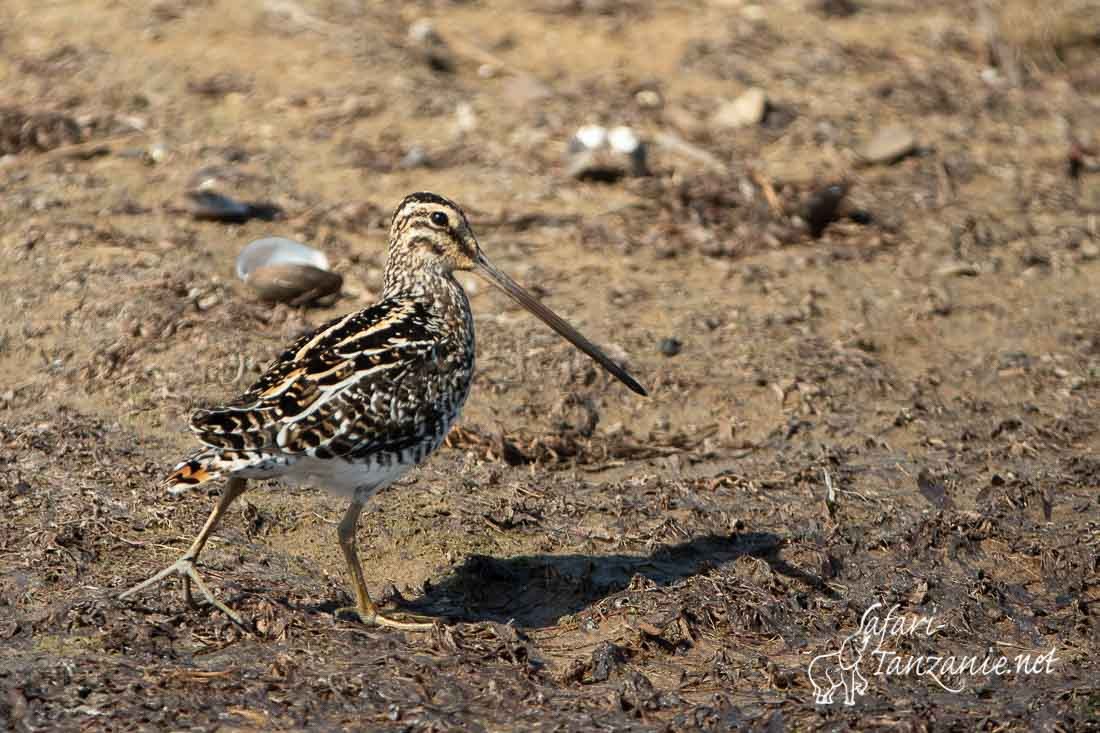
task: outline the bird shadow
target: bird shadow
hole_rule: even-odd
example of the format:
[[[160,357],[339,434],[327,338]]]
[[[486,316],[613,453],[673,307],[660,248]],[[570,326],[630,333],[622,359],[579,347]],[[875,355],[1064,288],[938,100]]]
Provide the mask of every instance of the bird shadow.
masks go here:
[[[400,607],[429,616],[444,617],[453,622],[475,623],[489,621],[505,623],[510,621],[523,628],[540,628],[555,625],[561,617],[579,612],[596,602],[635,584],[638,576],[657,586],[667,586],[744,556],[761,558],[777,573],[791,578],[829,596],[835,595],[821,579],[789,564],[779,557],[782,540],[772,533],[753,532],[728,535],[705,535],[676,545],[659,547],[649,554],[630,555],[540,554],[501,559],[482,555],[470,556],[438,583],[429,585],[421,597],[414,600],[394,599]]]
[[[773,572],[787,577],[833,600],[838,596],[820,577],[792,565],[779,556],[784,541],[774,533],[752,532],[726,535],[706,534],[675,545],[659,546],[648,554],[628,555],[544,554],[499,558],[473,554],[437,583],[427,582],[420,598],[406,599],[390,584],[377,600],[385,613],[404,611],[450,623],[512,623],[520,628],[535,629],[556,626],[562,617],[576,614],[601,600],[633,586],[665,587],[747,556],[765,561]],[[236,596],[228,600],[231,607],[250,598],[263,597],[284,608],[310,614],[330,615],[351,600],[330,598],[319,602],[293,600],[289,594],[272,592],[270,575],[266,586],[240,587]]]

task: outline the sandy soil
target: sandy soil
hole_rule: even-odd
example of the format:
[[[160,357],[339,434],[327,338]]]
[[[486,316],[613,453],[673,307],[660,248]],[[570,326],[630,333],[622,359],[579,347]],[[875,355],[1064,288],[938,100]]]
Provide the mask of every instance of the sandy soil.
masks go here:
[[[86,3],[7,0],[0,13],[0,341],[0,728],[18,730],[692,730],[754,729],[1096,730],[1100,706],[1097,623],[1100,534],[1100,268],[1098,138],[1100,48],[1082,24],[1047,15],[1026,32],[1027,3],[773,2],[594,1],[358,3],[347,0],[175,0]],[[373,500],[358,536],[373,592],[452,622],[429,634],[403,634],[332,618],[349,599],[334,528],[344,507],[318,492],[262,487],[240,500],[205,553],[203,571],[218,594],[251,621],[245,630],[206,608],[187,608],[175,582],[121,605],[112,596],[176,558],[201,525],[220,487],[170,499],[155,486],[193,444],[184,426],[190,409],[235,395],[294,336],[332,316],[368,305],[379,291],[391,207],[411,190],[435,190],[463,204],[487,254],[628,364],[652,394],[641,400],[610,380],[536,321],[474,281],[480,368],[464,420],[430,463]],[[817,704],[807,667],[816,656],[837,651],[875,602],[943,624],[934,635],[887,639],[883,647],[912,656],[1041,654],[1054,648],[1057,662],[1043,672],[955,676],[948,692],[927,674],[872,675],[854,706]],[[271,233],[323,248],[346,279],[341,297],[326,306],[299,308],[261,303],[233,276],[233,258],[244,243]],[[603,183],[570,179],[565,152],[571,132],[585,123],[629,124],[649,141],[650,176]],[[279,207],[280,218],[232,224],[195,220],[181,203],[190,178],[207,166],[221,167],[234,196]],[[855,151],[895,123],[913,131],[916,149],[894,163],[862,165]],[[723,128],[714,115],[752,85],[765,89],[770,105],[760,125]],[[810,199],[840,182],[848,194],[818,239],[809,233]],[[432,65],[406,31],[430,17],[451,54]],[[1096,7],[1080,2],[1064,6],[1087,20]]]

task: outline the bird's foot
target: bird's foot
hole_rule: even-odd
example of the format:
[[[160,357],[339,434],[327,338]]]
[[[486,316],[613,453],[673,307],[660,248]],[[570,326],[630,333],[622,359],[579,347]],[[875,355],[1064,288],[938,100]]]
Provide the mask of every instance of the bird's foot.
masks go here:
[[[439,619],[401,611],[396,612],[393,616],[381,614],[377,609],[369,607],[365,609],[355,606],[337,608],[334,614],[338,619],[341,615],[351,616],[368,626],[376,626],[393,628],[408,631],[429,631],[443,622]]]
[[[166,578],[173,575],[180,576],[183,582],[185,599],[189,605],[195,605],[191,592],[192,581],[208,603],[222,612],[242,628],[246,626],[241,616],[215,597],[206,585],[195,568],[193,558],[185,555],[172,564],[146,580],[141,582],[118,595],[118,600],[124,600],[154,585],[158,584]]]

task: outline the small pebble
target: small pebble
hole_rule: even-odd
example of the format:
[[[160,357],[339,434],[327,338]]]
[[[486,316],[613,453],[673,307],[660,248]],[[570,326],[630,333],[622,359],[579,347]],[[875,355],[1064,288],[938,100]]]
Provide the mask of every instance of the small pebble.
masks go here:
[[[358,119],[370,116],[380,109],[381,104],[375,99],[370,97],[359,95],[350,95],[342,101],[339,107],[340,114],[351,119]]]
[[[668,337],[661,340],[659,344],[659,349],[662,354],[667,357],[672,357],[678,355],[682,349],[682,342],[674,337]]]
[[[438,34],[433,23],[425,18],[415,22],[409,27],[408,36],[410,44],[420,55],[432,70],[440,72],[453,72],[456,66],[453,54],[443,38]]]
[[[718,109],[713,118],[715,126],[730,128],[740,128],[758,125],[763,121],[767,112],[768,102],[765,91],[758,87],[752,87],[734,100],[723,103]]]
[[[478,120],[477,115],[472,105],[467,102],[460,102],[457,106],[455,112],[455,129],[459,134],[463,134],[475,131],[478,126]]]
[[[426,151],[422,146],[414,145],[408,150],[399,163],[399,167],[403,169],[408,169],[424,167],[430,167],[431,161]]]
[[[902,124],[894,124],[882,128],[875,133],[871,140],[857,150],[857,154],[866,162],[872,164],[890,164],[896,162],[916,151],[916,138],[912,130]]]
[[[650,89],[639,90],[635,95],[635,100],[638,105],[645,109],[655,109],[661,107],[663,103],[661,96],[657,91]]]
[[[767,13],[765,9],[759,5],[753,4],[747,4],[741,7],[741,15],[746,19],[755,22],[761,22],[765,20],[767,16]]]
[[[146,162],[152,165],[158,164],[164,162],[168,155],[168,147],[163,143],[154,143],[145,150],[143,157]]]
[[[199,311],[206,311],[217,305],[222,300],[218,292],[212,292],[198,298],[194,303]]]
[[[979,268],[974,263],[961,262],[947,263],[936,270],[936,275],[940,277],[974,277],[980,274]]]

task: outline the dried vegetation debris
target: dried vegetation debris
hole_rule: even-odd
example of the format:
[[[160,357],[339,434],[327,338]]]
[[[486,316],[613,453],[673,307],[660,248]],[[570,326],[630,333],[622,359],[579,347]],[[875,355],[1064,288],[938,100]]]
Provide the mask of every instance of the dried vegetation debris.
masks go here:
[[[756,171],[749,170],[741,174],[722,175],[706,173],[682,177],[660,178],[641,184],[639,192],[643,197],[639,207],[649,215],[644,218],[616,213],[614,235],[603,233],[612,227],[593,230],[594,235],[607,241],[610,236],[618,236],[621,249],[631,253],[638,245],[653,251],[658,258],[671,258],[695,252],[718,258],[744,258],[764,251],[801,244],[821,237],[828,227],[831,242],[862,248],[869,255],[881,250],[896,239],[890,228],[877,222],[873,214],[845,201],[850,186],[848,182],[777,182]]]
[[[646,438],[637,438],[624,428],[605,434],[596,436],[567,428],[553,433],[541,433],[537,435],[508,435],[468,424],[456,427],[448,436],[446,443],[449,447],[473,451],[481,458],[493,461],[501,461],[509,465],[566,463],[570,465],[589,466],[597,469],[613,462],[649,459],[689,452],[703,446],[705,440],[717,433],[717,427],[706,428],[691,436],[682,432],[669,433],[653,432]]]
[[[27,151],[47,151],[62,146],[76,143],[82,141],[82,131],[80,125],[71,117],[60,113],[50,112],[29,112],[13,107],[0,108],[0,155],[15,154]]]

